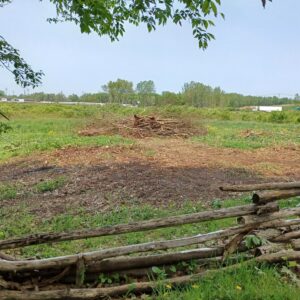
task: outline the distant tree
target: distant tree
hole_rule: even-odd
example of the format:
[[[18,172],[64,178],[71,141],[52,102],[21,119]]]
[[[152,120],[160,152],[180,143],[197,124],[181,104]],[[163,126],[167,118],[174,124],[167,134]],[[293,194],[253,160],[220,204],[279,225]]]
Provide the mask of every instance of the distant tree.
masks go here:
[[[299,101],[300,100],[300,96],[297,92],[294,97],[294,100]]]
[[[190,83],[185,83],[183,89],[182,93],[185,100],[187,104],[194,106],[201,107],[215,106],[212,99],[213,94],[213,90],[210,86],[202,84],[203,83],[191,81]]]
[[[142,81],[138,83],[136,87],[136,91],[138,94],[142,94],[146,95],[153,94],[156,92],[155,87],[155,85],[153,81],[151,80],[145,80],[147,81]]]
[[[124,103],[128,101],[130,95],[134,94],[133,83],[129,81],[122,79],[118,79],[115,81],[110,81],[105,85],[102,87],[104,91],[108,93],[110,98],[110,102],[117,103]]]
[[[5,96],[5,92],[2,90],[0,90],[0,97],[4,97]]]
[[[167,91],[163,91],[159,99],[158,105],[179,105],[183,104],[182,100],[181,95],[173,92]]]
[[[72,94],[68,96],[68,101],[74,102],[78,102],[79,100],[79,99],[78,95],[74,94]]]
[[[57,16],[47,20],[54,23],[63,22],[72,22],[79,25],[82,33],[89,33],[94,32],[101,36],[105,35],[109,36],[112,41],[117,40],[125,33],[125,24],[128,23],[138,26],[144,24],[147,28],[149,32],[155,30],[157,26],[165,25],[168,21],[180,26],[184,21],[188,21],[191,25],[193,34],[198,41],[199,47],[203,49],[207,48],[209,40],[214,39],[214,35],[208,31],[209,27],[214,26],[214,22],[211,19],[212,16],[216,17],[220,14],[224,19],[224,15],[220,13],[218,8],[221,4],[221,0],[132,0],[114,0],[116,1],[106,0],[99,1],[93,0],[86,1],[80,0],[48,0],[55,5]],[[40,84],[43,75],[42,71],[34,71],[31,67],[20,55],[19,51],[12,46],[0,34],[0,65],[9,71],[13,74],[17,83],[24,87],[30,86],[35,87]],[[0,8],[12,2],[12,0],[0,0]],[[264,7],[267,0],[261,0]]]

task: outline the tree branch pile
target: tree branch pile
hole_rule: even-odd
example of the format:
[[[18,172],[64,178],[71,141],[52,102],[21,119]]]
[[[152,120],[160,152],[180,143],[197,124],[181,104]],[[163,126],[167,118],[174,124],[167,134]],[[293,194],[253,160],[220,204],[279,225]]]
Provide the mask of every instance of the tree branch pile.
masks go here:
[[[255,185],[256,190],[270,190],[253,194],[253,204],[183,215],[84,230],[58,233],[41,233],[0,241],[0,290],[0,299],[98,299],[104,297],[113,297],[130,293],[142,293],[149,292],[162,282],[176,286],[192,282],[212,273],[241,266],[250,262],[263,263],[286,263],[286,261],[300,262],[299,242],[300,238],[300,207],[280,209],[276,201],[300,195],[298,183],[273,183],[264,185]],[[57,242],[152,230],[168,227],[223,219],[237,217],[237,225],[217,231],[172,239],[100,249],[94,251],[44,259],[17,259],[5,253],[7,249]],[[248,186],[232,186],[221,188],[226,190],[248,190]],[[143,125],[148,126],[153,120],[137,119],[137,126]],[[279,190],[274,190],[277,185]]]
[[[182,120],[171,118],[162,118],[155,116],[142,116],[134,115],[133,118],[127,119],[129,118],[113,123],[109,123],[101,122],[100,125],[92,124],[87,128],[78,132],[79,135],[88,136],[92,136],[110,134],[118,134],[127,137],[143,138],[148,137],[156,136],[165,137],[174,137],[187,138],[194,135],[202,135],[206,133],[205,127],[200,126],[194,126],[190,120]]]

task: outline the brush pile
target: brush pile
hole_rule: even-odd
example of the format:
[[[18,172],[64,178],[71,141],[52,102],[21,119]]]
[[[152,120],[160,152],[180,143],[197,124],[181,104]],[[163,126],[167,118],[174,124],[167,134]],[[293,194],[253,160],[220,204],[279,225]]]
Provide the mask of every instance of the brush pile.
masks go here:
[[[90,125],[89,127],[83,130],[79,131],[79,135],[86,136],[91,136],[107,134],[116,134],[121,135],[125,137],[130,137],[141,138],[157,136],[164,137],[174,137],[187,138],[194,135],[201,135],[205,134],[205,129],[201,126],[196,128],[191,122],[192,121],[181,120],[170,118],[161,118],[153,116],[142,116],[134,115],[133,118],[121,120],[121,121],[106,125],[101,124],[101,128],[95,124]]]
[[[289,262],[290,271],[299,270],[300,256],[300,206],[281,209],[276,201],[300,196],[300,181],[291,183],[277,183],[234,186],[222,186],[220,190],[235,192],[256,191],[252,197],[252,204],[207,211],[202,211],[184,215],[102,227],[77,231],[41,233],[0,241],[0,291],[0,299],[40,300],[49,299],[97,299],[150,292],[160,284],[165,284],[171,288],[196,281],[205,276],[226,269],[233,269],[252,262],[285,265]],[[89,252],[75,254],[44,259],[24,259],[12,257],[3,252],[9,249],[41,244],[75,240],[151,230],[230,218],[237,218],[237,225],[220,230],[167,240],[154,241],[111,248],[104,248]],[[170,250],[179,248],[182,250]]]

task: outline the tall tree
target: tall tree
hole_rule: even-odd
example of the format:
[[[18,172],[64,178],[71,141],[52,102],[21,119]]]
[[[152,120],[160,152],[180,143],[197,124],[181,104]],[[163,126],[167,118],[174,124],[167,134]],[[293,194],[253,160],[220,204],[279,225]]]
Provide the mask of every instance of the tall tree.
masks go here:
[[[53,23],[62,22],[72,22],[79,25],[82,33],[88,33],[95,32],[100,36],[105,35],[109,36],[112,41],[117,40],[125,33],[125,24],[128,23],[138,26],[144,24],[147,28],[149,32],[155,30],[157,26],[165,25],[168,21],[177,25],[181,25],[184,21],[188,21],[191,25],[193,34],[198,41],[199,47],[203,49],[207,48],[209,40],[214,39],[214,35],[208,31],[210,27],[215,25],[211,18],[220,15],[224,18],[224,15],[218,11],[222,0],[126,0],[89,0],[85,1],[79,0],[47,0],[55,5],[57,14],[54,18],[49,18],[48,21]],[[19,51],[12,46],[0,34],[0,65],[9,71],[13,74],[17,83],[24,87],[31,86],[35,87],[40,84],[43,75],[42,71],[34,71],[30,66],[20,55]],[[14,0],[0,0],[0,8],[12,2]],[[264,7],[267,0],[261,0]]]
[[[118,79],[115,81],[109,81],[107,85],[105,85],[102,87],[104,91],[108,92],[110,97],[110,101],[116,103],[123,103],[128,101],[129,100],[129,96],[133,94],[134,93],[133,84],[132,82],[122,79]]]
[[[136,91],[138,94],[142,94],[146,95],[153,94],[156,92],[155,87],[155,85],[153,81],[151,80],[145,80],[147,81],[142,81],[138,83],[136,87]]]

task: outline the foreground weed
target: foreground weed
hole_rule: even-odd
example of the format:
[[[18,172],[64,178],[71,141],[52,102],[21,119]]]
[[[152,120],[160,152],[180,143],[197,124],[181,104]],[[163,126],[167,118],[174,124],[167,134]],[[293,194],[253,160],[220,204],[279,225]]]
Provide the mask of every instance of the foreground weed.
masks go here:
[[[0,184],[0,200],[10,200],[16,198],[17,194],[17,189],[16,187],[12,185],[8,185]]]
[[[36,192],[40,193],[51,192],[61,187],[65,184],[66,178],[61,176],[55,179],[47,180],[36,184],[34,188]]]

